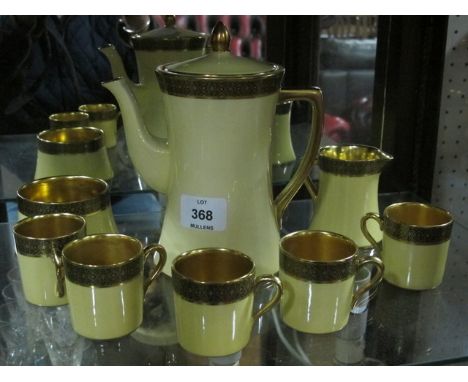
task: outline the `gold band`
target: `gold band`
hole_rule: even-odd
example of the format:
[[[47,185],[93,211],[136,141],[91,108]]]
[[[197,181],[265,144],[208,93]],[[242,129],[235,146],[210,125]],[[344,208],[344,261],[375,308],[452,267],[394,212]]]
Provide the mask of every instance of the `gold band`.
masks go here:
[[[280,269],[286,273],[296,278],[306,281],[317,283],[331,283],[347,279],[355,274],[357,254],[358,249],[354,242],[343,236],[332,232],[304,230],[291,233],[282,238],[280,244]]]
[[[73,283],[87,287],[92,286],[102,288],[114,286],[132,279],[140,274],[143,270],[144,261],[142,245],[138,240],[125,235],[115,234],[98,234],[85,237],[67,244],[63,250],[63,262],[66,279]]]
[[[390,206],[385,209],[382,221],[382,227],[384,232],[393,239],[421,245],[430,245],[442,243],[450,239],[453,223],[453,219],[450,213],[442,209],[430,206],[426,204],[409,202],[397,203]]]
[[[273,69],[267,72],[242,75],[205,75],[175,72],[169,70],[166,65],[161,65],[156,70],[156,74],[162,91],[167,94],[182,97],[187,97],[217,99],[234,99],[249,98],[257,96],[264,96],[275,93],[279,90],[284,72],[283,68],[277,65],[273,65]]]
[[[347,176],[362,176],[376,174],[380,174],[384,166],[394,158],[390,155],[385,153],[379,149],[374,147],[362,145],[338,145],[336,146],[326,146],[320,149],[318,163],[321,170],[333,174]]]
[[[174,261],[172,267],[172,279],[175,292],[187,301],[196,303],[212,305],[218,305],[232,303],[245,298],[252,292],[255,284],[255,278],[254,265],[251,259],[247,256],[237,251],[220,248],[205,248],[187,252],[177,257]],[[219,273],[216,275],[209,275],[215,272]]]
[[[26,216],[32,216],[66,212],[81,215],[86,215],[103,210],[110,206],[110,197],[109,186],[104,180],[83,176],[59,176],[39,179],[24,185],[18,189],[17,194],[18,209],[20,213]]]
[[[63,248],[67,243],[76,239],[84,237],[86,224],[84,219],[80,216],[66,213],[58,214],[40,215],[24,219],[15,224],[13,230],[16,250],[18,254],[29,257],[52,257],[56,254],[60,256]]]
[[[103,135],[102,130],[92,127],[69,127],[45,130],[37,134],[38,150],[44,153],[51,154],[75,154],[96,152],[104,146]]]
[[[107,103],[105,104],[99,103],[101,104],[88,104],[80,105],[78,109],[79,110],[88,114],[90,121],[102,121],[114,119],[118,116],[118,111],[116,105]]]
[[[82,112],[63,112],[61,113],[56,113],[49,116],[49,126],[52,128],[77,127],[82,126],[89,126],[89,114]]]

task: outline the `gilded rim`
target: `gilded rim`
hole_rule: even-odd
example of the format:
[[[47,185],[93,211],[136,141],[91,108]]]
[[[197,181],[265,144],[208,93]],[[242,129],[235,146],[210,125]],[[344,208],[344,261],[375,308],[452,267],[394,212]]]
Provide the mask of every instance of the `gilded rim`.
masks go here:
[[[238,99],[269,95],[279,91],[284,71],[284,69],[278,65],[274,65],[272,70],[265,72],[249,74],[235,75],[225,75],[185,73],[170,71],[166,65],[161,65],[156,69],[156,73],[160,87],[163,92],[173,96],[215,99]]]
[[[85,220],[81,216],[65,213],[59,214],[52,214],[35,216],[23,219],[16,223],[13,229],[16,250],[18,254],[29,257],[52,257],[56,254],[60,255],[65,245],[71,241],[84,237],[86,228]],[[48,224],[50,219],[74,220],[79,226],[78,228],[54,237],[42,237],[22,235],[19,231],[23,226],[31,224]]]
[[[51,154],[68,154],[91,153],[99,150],[104,147],[103,134],[102,130],[92,127],[70,127],[66,128],[61,128],[45,130],[37,134],[38,150],[44,153]]]
[[[62,112],[60,113],[56,113],[49,116],[49,126],[52,128],[77,127],[84,126],[88,126],[89,122],[89,114],[82,112]]]
[[[280,269],[291,276],[306,281],[316,283],[330,283],[345,280],[354,275],[357,267],[356,263],[358,248],[352,240],[342,235],[333,232],[321,231],[303,230],[288,234],[280,240]],[[285,242],[292,239],[303,236],[309,236],[312,235],[322,235],[334,238],[353,246],[355,250],[353,254],[342,259],[331,261],[321,261],[299,258],[284,248]]]
[[[128,281],[141,274],[144,265],[143,248],[141,243],[136,239],[127,235],[117,234],[95,234],[68,243],[64,248],[62,252],[63,261],[66,279],[72,283],[87,287],[92,286],[102,288],[111,287]],[[130,242],[137,246],[139,250],[129,258],[124,261],[106,265],[97,265],[80,262],[75,261],[69,258],[69,252],[75,248],[92,241],[101,240],[103,239],[120,240]]]
[[[169,38],[147,38],[143,35],[139,34],[132,36],[131,41],[135,50],[151,51],[160,50],[174,50],[178,51],[189,50],[201,50],[205,47],[208,38],[207,34],[200,33],[198,36],[194,35],[186,36],[180,36]],[[177,29],[173,26],[169,26],[165,28]]]
[[[384,210],[383,219],[383,231],[390,237],[396,240],[416,244],[423,245],[440,244],[450,239],[453,223],[453,216],[446,210],[421,203],[411,202],[394,203]],[[424,226],[412,224],[408,224],[396,221],[389,216],[389,213],[391,213],[392,209],[403,208],[406,207],[424,208],[445,217],[447,221],[441,224]]]
[[[219,305],[232,303],[246,298],[253,290],[255,283],[255,266],[253,261],[246,255],[240,252],[234,250],[223,248],[202,248],[183,253],[175,258],[172,265],[172,280],[175,292],[185,300],[194,303],[212,305]],[[243,275],[234,279],[222,282],[209,282],[196,280],[186,276],[177,270],[178,263],[192,256],[201,256],[208,252],[210,253],[231,254],[251,263],[251,266],[249,271]]]
[[[86,215],[106,209],[110,206],[110,197],[109,186],[104,180],[83,176],[58,176],[39,179],[20,187],[17,192],[18,211],[25,216],[31,216],[58,213],[70,213],[80,215]],[[58,200],[48,200],[40,199],[34,195],[42,189],[56,189],[61,187],[65,190],[77,190],[84,186],[89,186],[93,193],[85,198],[78,198],[71,200],[63,201],[63,197]]]
[[[337,175],[350,176],[363,176],[367,175],[380,174],[384,166],[394,158],[392,156],[375,147],[363,145],[336,145],[332,146],[325,146],[320,149],[318,163],[321,170],[330,173]],[[347,151],[360,151],[369,156],[369,158],[361,159],[350,159],[344,158]]]
[[[80,105],[78,109],[79,110],[88,114],[90,121],[102,121],[115,119],[118,115],[117,106],[113,104],[107,103],[99,103],[97,104],[88,104]]]

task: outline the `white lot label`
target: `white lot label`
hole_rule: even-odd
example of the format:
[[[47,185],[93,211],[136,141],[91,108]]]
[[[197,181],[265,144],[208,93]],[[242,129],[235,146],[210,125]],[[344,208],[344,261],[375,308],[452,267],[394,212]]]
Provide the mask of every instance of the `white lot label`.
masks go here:
[[[181,224],[185,227],[194,229],[214,231],[224,231],[226,227],[227,215],[227,201],[223,198],[211,198],[185,195],[181,195]]]

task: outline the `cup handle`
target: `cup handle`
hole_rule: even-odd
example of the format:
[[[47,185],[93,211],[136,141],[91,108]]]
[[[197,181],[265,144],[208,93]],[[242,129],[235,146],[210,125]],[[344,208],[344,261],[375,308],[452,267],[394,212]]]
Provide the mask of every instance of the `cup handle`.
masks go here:
[[[313,119],[311,124],[311,128],[307,145],[304,156],[295,172],[289,182],[275,199],[276,213],[277,222],[280,227],[281,219],[284,212],[288,205],[300,188],[304,183],[311,195],[314,195],[315,190],[309,178],[309,174],[316,159],[320,144],[323,127],[323,119],[324,113],[322,92],[318,87],[306,90],[280,90],[278,102],[298,100],[303,100],[309,102],[313,111]]]
[[[65,283],[64,268],[62,258],[60,254],[55,251],[54,252],[52,258],[55,268],[56,277],[57,281],[55,291],[56,295],[60,298],[64,297],[65,293]]]
[[[362,217],[360,223],[361,230],[366,239],[367,239],[375,250],[377,252],[379,248],[378,244],[376,241],[369,232],[367,228],[367,221],[371,219],[375,220],[379,225],[380,229],[383,230],[383,221],[378,214],[374,213],[368,213]]]
[[[167,258],[167,254],[165,249],[162,245],[158,244],[151,244],[144,248],[143,252],[144,258],[144,263],[146,263],[148,256],[157,252],[159,255],[159,259],[158,263],[154,267],[154,268],[149,276],[144,282],[144,294],[146,294],[147,290],[153,281],[155,280],[162,270],[166,262]]]
[[[257,312],[253,316],[254,321],[255,321],[274,307],[280,300],[283,293],[283,286],[281,280],[277,277],[273,275],[261,275],[256,277],[254,287],[255,290],[260,284],[268,284],[266,285],[273,284],[276,288],[275,293],[271,299]]]
[[[376,286],[382,281],[384,272],[384,263],[378,257],[372,256],[363,256],[357,260],[357,267],[356,271],[364,266],[364,265],[372,263],[376,267],[376,271],[368,283],[359,288],[354,292],[351,307],[354,308],[357,303],[364,294],[368,291]]]

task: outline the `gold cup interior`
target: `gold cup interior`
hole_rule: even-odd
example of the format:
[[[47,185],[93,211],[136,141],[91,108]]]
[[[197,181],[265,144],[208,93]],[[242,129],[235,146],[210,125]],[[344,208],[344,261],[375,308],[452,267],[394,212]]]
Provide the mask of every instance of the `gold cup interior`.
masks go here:
[[[46,178],[38,180],[21,187],[18,191],[18,196],[30,201],[46,203],[66,203],[83,201],[95,199],[108,191],[108,185],[104,181],[97,179],[86,177],[76,176],[65,176],[59,177]]]
[[[85,224],[84,219],[68,214],[54,214],[52,215],[45,215],[24,219],[17,224],[14,229],[15,233],[27,238],[38,239],[50,239],[64,237],[68,236],[81,230]]]
[[[38,138],[44,141],[52,143],[63,144],[77,144],[81,143],[85,144],[97,140],[102,139],[103,134],[101,130],[95,128],[85,127],[75,127],[71,128],[63,128],[50,130],[46,130],[39,133]]]
[[[354,242],[343,236],[329,232],[313,231],[300,231],[284,237],[281,241],[280,245],[282,249],[294,258],[302,261],[325,262],[332,262],[341,261],[349,258],[356,254],[357,248]]]
[[[79,110],[88,114],[97,114],[104,113],[115,112],[117,109],[116,105],[107,103],[101,103],[97,104],[89,104],[81,105],[79,106]]]
[[[87,113],[83,112],[63,112],[61,113],[56,113],[49,116],[49,120],[55,123],[63,123],[63,124],[71,122],[88,122],[89,120],[89,116]]]
[[[253,271],[254,267],[253,261],[245,255],[235,251],[220,249],[202,249],[188,252],[182,255],[175,260],[172,268],[182,276],[193,281],[203,283],[223,283],[237,280],[247,275]]]
[[[391,220],[395,222],[406,226],[429,227],[434,227],[448,224],[452,222],[452,217],[450,213],[442,209],[425,204],[417,203],[407,202],[405,203],[400,203],[389,206],[385,211],[385,215]]]
[[[343,145],[341,146],[327,146],[320,150],[320,155],[327,158],[339,160],[344,161],[365,161],[388,160],[392,158],[377,148],[369,146],[349,145]]]
[[[76,240],[66,246],[63,251],[63,255],[67,260],[79,265],[90,266],[110,266],[123,264],[140,255],[142,248],[141,243],[137,240],[128,236],[116,234],[102,234],[98,235],[87,236],[81,239]]]

